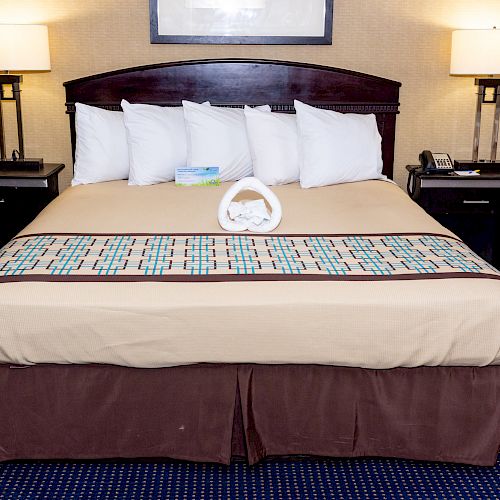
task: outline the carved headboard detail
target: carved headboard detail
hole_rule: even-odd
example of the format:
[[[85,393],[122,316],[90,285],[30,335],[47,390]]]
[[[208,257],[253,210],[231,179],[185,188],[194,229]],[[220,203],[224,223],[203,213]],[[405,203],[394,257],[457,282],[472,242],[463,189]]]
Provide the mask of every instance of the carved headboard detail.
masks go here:
[[[209,100],[214,105],[241,107],[246,104],[251,105],[269,104],[273,111],[294,113],[293,100],[297,99],[319,108],[351,113],[375,113],[382,138],[382,148],[385,174],[392,178],[393,170],[396,116],[399,112],[399,82],[347,70],[294,62],[242,59],[221,59],[174,62],[119,70],[71,81],[65,83],[67,112],[70,116],[71,138],[74,155],[76,138],[75,129],[75,103],[79,102],[112,110],[121,110],[120,101],[126,99],[131,102],[170,106],[180,106],[182,98],[198,102]]]

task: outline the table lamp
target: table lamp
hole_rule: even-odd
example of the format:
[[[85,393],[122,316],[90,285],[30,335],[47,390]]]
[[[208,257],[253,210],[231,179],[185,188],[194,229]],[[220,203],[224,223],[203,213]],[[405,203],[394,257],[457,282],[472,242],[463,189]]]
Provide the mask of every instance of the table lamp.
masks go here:
[[[51,70],[47,26],[37,25],[14,25],[0,24],[0,71],[5,71],[0,76],[0,168],[25,169],[35,169],[42,166],[44,160],[38,159],[25,159],[21,105],[20,85],[22,81],[22,76],[10,74],[10,70],[16,72],[29,71],[47,71]],[[2,108],[2,104],[6,101],[15,101],[16,109],[18,136],[18,151],[14,150],[10,159],[7,159]],[[11,85],[11,96],[7,97],[4,86]]]
[[[500,76],[500,30],[494,29],[487,29],[455,30],[452,34],[452,43],[450,75],[458,75],[477,76],[475,83],[478,87],[478,91],[472,155],[472,160],[455,160],[455,168],[472,169],[478,166],[479,158],[479,146],[482,103],[496,103],[495,113],[492,136],[490,160],[481,160],[481,167],[500,167],[500,162],[496,162],[499,129],[500,111]],[[491,89],[490,98],[487,97],[487,89]]]

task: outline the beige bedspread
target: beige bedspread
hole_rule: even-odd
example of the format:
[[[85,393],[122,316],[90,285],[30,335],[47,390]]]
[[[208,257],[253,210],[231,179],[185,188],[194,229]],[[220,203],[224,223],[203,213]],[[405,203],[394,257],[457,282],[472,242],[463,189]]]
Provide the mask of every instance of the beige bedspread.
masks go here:
[[[0,284],[0,362],[22,364],[45,363],[107,363],[137,367],[156,367],[202,362],[311,363],[376,368],[389,368],[398,366],[445,365],[481,366],[500,363],[500,280],[452,278],[409,281],[283,281],[182,283],[126,282],[59,283],[25,282]],[[221,233],[216,219],[217,205],[227,185],[217,188],[177,187],[172,183],[146,187],[129,187],[124,181],[69,188],[40,215],[23,233]],[[275,233],[347,234],[408,232],[451,234],[416,206],[399,187],[387,182],[371,181],[308,190],[292,185],[273,188],[282,202],[284,218]]]

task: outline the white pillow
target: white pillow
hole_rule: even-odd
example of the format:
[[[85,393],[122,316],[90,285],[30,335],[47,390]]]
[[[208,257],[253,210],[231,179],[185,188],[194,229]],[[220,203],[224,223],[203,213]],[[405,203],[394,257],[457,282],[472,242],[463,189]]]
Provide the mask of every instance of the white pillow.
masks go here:
[[[147,185],[174,180],[175,174],[175,168],[186,166],[187,162],[187,147],[183,107],[165,107],[142,104],[130,104],[127,100],[122,100],[121,104],[124,114],[124,121],[127,134],[130,162],[129,185]]]
[[[187,141],[183,107],[166,107],[143,104],[132,104],[123,99],[121,105],[124,112],[124,120],[127,136],[130,160],[130,166],[129,185],[148,185],[175,180],[175,168],[187,166]],[[206,102],[202,105],[210,106],[210,102]]]
[[[348,182],[386,178],[382,174],[381,136],[378,131],[375,115],[345,114],[332,111],[318,109],[295,100],[300,146],[300,183],[303,188],[315,187]]]
[[[296,116],[292,114],[278,113],[273,113],[245,106],[244,111],[246,122],[248,138],[253,166],[253,175],[267,185],[275,185],[291,183],[299,181],[299,165],[298,138]]]
[[[109,111],[76,102],[76,140],[74,174],[72,185],[87,184],[115,180],[127,179],[129,172],[129,159],[126,132],[124,124],[123,113],[119,111]]]
[[[252,163],[246,131],[245,119],[243,109],[233,108],[210,107],[187,101],[182,101],[184,109],[188,146],[188,155],[187,162],[190,167],[219,167],[221,181],[239,180],[244,177],[252,175]],[[270,106],[263,106],[258,109],[266,109],[270,111]]]

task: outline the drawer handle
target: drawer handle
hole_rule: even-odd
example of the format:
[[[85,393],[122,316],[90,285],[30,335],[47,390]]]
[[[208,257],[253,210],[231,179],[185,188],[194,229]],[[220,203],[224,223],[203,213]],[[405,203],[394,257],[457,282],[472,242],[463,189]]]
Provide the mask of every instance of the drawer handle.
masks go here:
[[[466,204],[488,204],[491,202],[488,200],[463,200],[463,203]]]
[[[3,199],[0,199],[0,203],[5,203],[5,199],[1,198]]]

